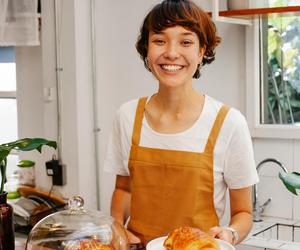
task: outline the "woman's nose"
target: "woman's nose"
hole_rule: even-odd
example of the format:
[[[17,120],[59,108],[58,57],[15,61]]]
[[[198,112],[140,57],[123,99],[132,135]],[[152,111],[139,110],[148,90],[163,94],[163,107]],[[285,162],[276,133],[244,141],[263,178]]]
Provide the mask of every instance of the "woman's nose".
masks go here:
[[[175,44],[169,44],[166,46],[166,50],[164,54],[165,57],[172,60],[173,59],[175,59],[179,57],[179,53],[178,48]]]

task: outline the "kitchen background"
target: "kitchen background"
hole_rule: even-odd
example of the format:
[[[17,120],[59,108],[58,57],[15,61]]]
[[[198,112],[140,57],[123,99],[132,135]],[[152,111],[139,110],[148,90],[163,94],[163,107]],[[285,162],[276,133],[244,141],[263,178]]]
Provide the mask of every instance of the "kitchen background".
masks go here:
[[[110,199],[114,184],[114,177],[102,171],[102,164],[105,153],[105,147],[115,112],[121,104],[131,99],[152,94],[156,88],[156,83],[150,73],[146,71],[134,47],[140,25],[144,16],[152,6],[161,0],[95,0],[93,10],[89,1],[70,0],[56,1],[42,0],[41,47],[16,47],[17,87],[19,137],[44,137],[59,140],[61,151],[60,159],[66,166],[67,181],[64,187],[55,187],[55,191],[62,193],[65,198],[77,194],[81,195],[85,200],[86,207],[92,209],[100,209],[109,214]],[[247,117],[259,107],[250,104],[248,100],[254,98],[249,90],[249,84],[258,84],[254,82],[247,82],[248,65],[247,56],[252,53],[246,45],[246,31],[252,27],[242,25],[217,22],[217,28],[223,42],[217,49],[215,62],[202,68],[202,77],[194,82],[195,88],[240,110]],[[264,214],[278,217],[300,219],[300,197],[292,196],[277,178],[279,167],[271,163],[265,165],[260,172],[259,201],[263,202],[272,197],[270,205],[265,210]],[[253,137],[254,150],[256,163],[266,158],[275,158],[284,163],[289,171],[300,171],[300,139],[280,138],[279,133],[274,133],[274,138]],[[36,160],[36,185],[46,190],[50,189],[52,180],[46,173],[44,162],[51,159],[53,151],[49,150],[42,154],[26,153],[26,158],[30,157]],[[194,0],[209,12],[212,8],[212,0]],[[54,2],[57,2],[57,22],[55,22]],[[63,69],[56,74],[56,65]],[[58,81],[59,95],[55,96]],[[294,131],[296,138],[300,132]],[[55,34],[55,26],[59,32]],[[223,0],[221,9],[225,4]]]

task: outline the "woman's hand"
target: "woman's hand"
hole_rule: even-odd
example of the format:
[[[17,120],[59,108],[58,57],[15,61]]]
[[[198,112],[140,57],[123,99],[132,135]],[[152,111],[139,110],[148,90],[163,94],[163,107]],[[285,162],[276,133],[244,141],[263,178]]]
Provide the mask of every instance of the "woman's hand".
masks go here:
[[[128,230],[126,230],[126,233],[130,244],[136,244],[141,243],[141,240],[131,232]]]
[[[217,227],[212,227],[208,232],[208,234],[215,238],[217,238],[228,242],[233,245],[234,241],[233,235],[231,231],[225,227],[221,227],[215,226]]]

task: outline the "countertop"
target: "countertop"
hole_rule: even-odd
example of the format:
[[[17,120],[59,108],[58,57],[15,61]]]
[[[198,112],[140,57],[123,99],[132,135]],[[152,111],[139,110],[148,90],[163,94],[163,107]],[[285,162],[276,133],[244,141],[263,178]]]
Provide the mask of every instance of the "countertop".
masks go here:
[[[300,226],[300,220],[296,220],[280,218],[268,217],[263,217],[263,221],[261,222],[255,222],[251,231],[248,236],[241,244],[242,245],[247,246],[256,247],[279,250],[299,250],[300,248],[300,242],[293,242],[286,240],[277,240],[273,238],[271,238],[267,236],[263,236],[257,235],[259,236],[252,236],[259,232],[263,231],[264,229],[276,224],[293,225]]]

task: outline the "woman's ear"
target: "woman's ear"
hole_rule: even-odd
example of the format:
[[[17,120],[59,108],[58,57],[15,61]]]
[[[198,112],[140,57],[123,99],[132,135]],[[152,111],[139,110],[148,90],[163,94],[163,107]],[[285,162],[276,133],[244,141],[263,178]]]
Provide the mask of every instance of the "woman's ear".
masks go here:
[[[200,47],[199,53],[201,57],[203,57],[206,50],[206,46],[202,46],[204,47]]]
[[[204,56],[204,54],[206,50],[205,46],[203,47],[201,47],[199,51],[199,64],[201,64]]]

